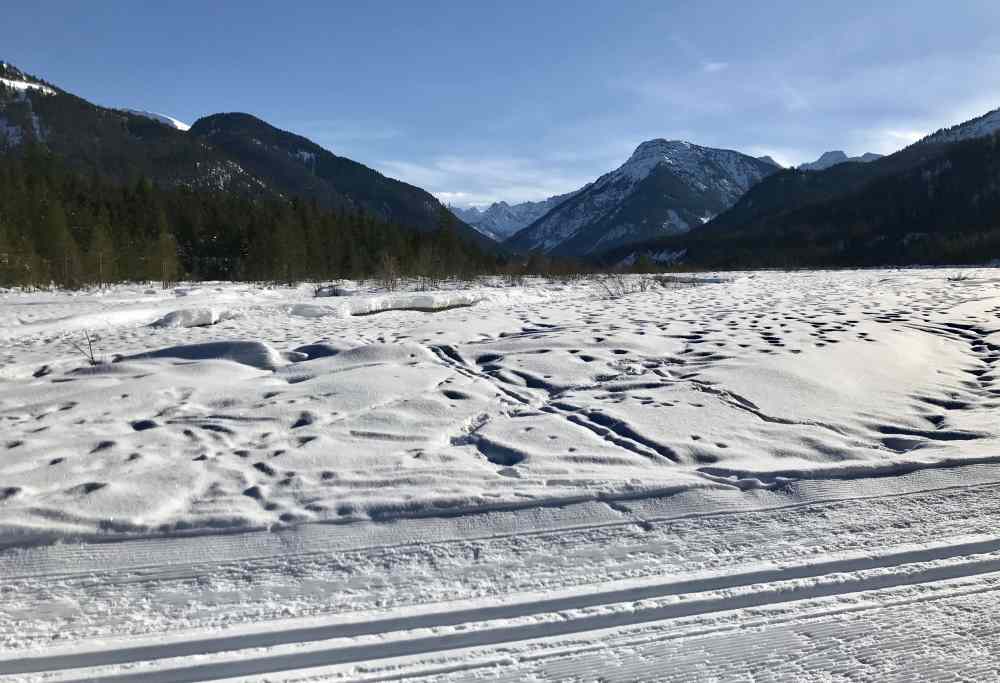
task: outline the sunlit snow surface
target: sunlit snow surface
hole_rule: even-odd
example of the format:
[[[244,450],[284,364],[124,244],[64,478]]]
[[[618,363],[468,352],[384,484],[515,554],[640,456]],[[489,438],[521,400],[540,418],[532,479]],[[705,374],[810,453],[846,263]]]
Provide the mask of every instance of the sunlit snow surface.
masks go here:
[[[2,78],[0,78],[0,85],[12,88],[19,91],[36,90],[44,94],[49,95],[55,94],[55,90],[45,85],[28,81]]]
[[[160,122],[169,127],[185,132],[190,129],[190,125],[180,121],[172,117],[159,113],[142,110],[126,109],[126,112]]]
[[[134,286],[87,293],[0,292],[0,546],[68,536],[183,533],[458,513],[475,509],[518,509],[585,500],[628,500],[678,491],[780,489],[799,479],[867,477],[964,461],[1000,462],[1000,270],[978,269],[953,282],[954,271],[936,270],[732,274],[704,285],[661,287],[609,301],[591,280],[564,284],[538,280],[520,288],[488,283],[436,292],[360,293],[352,297],[312,298],[312,289],[205,283],[164,290]],[[90,366],[72,344],[88,349],[87,330],[101,364]]]

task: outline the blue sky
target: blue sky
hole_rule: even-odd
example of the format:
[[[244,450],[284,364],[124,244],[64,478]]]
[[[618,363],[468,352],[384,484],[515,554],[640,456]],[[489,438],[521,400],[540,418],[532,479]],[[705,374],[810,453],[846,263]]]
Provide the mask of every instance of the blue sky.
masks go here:
[[[150,109],[190,122],[216,111],[246,111],[458,204],[537,199],[574,189],[622,163],[641,141],[659,136],[772,156],[786,164],[811,160],[826,150],[891,152],[926,133],[1000,107],[1000,2],[713,2],[623,1],[523,2],[284,2],[59,2],[6,0],[0,57],[101,105]]]

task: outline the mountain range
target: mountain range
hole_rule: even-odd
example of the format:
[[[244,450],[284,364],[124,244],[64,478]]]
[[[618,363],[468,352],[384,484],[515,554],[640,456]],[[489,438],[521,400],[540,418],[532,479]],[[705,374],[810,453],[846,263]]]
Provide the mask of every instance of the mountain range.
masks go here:
[[[426,191],[334,153],[301,136],[244,113],[221,113],[203,117],[189,126],[162,113],[100,107],[5,62],[0,62],[0,155],[41,147],[58,156],[71,170],[128,186],[146,178],[161,187],[228,193],[245,199],[304,200],[330,211],[357,212],[422,233],[450,225],[461,236],[480,245],[503,243],[500,252],[541,252],[549,256],[629,263],[643,257],[717,266],[789,263],[853,263],[974,258],[970,240],[991,245],[1000,209],[996,158],[1000,109],[932,134],[895,154],[849,157],[842,151],[826,152],[815,161],[786,170],[772,159],[675,140],[655,139],[641,143],[622,165],[574,191],[541,201],[512,204],[497,202],[485,209],[447,207]]]
[[[5,63],[0,64],[0,151],[14,152],[29,144],[39,145],[63,158],[76,171],[98,174],[124,184],[145,178],[167,188],[177,187],[228,192],[244,197],[297,198],[314,201],[322,207],[348,211],[362,211],[379,219],[421,231],[431,231],[448,224],[466,238],[481,244],[489,242],[480,233],[453,216],[435,197],[421,188],[387,177],[377,171],[345,157],[338,156],[304,137],[279,129],[247,113],[224,113],[204,117],[188,127],[175,119],[143,111],[112,109],[98,106]]]
[[[798,166],[799,170],[809,170],[813,171],[824,170],[838,164],[849,162],[869,163],[882,157],[883,155],[872,153],[866,153],[862,155],[853,157],[848,157],[846,153],[840,150],[824,152],[818,159],[813,162],[804,163]]]
[[[642,257],[714,267],[907,264],[914,263],[974,263],[1000,258],[1000,109],[935,133],[895,153],[866,163],[841,163],[819,171],[789,169],[769,176],[754,186],[730,208],[695,233],[678,238],[661,238],[604,254],[606,262],[632,262]]]
[[[575,194],[580,190],[551,197],[545,200],[533,202],[529,201],[511,205],[504,201],[495,202],[485,209],[473,206],[465,208],[451,206],[447,207],[459,218],[494,240],[502,241],[533,222],[561,203]]]

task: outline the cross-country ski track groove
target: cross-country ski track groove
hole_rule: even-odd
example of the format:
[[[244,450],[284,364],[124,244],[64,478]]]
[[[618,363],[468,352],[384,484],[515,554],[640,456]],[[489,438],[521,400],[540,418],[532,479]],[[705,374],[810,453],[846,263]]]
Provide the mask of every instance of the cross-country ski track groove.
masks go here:
[[[100,680],[139,683],[204,681],[439,652],[463,648],[489,646],[728,611],[958,579],[1000,572],[1000,537],[979,541],[902,551],[874,557],[863,556],[712,577],[653,583],[646,585],[495,606],[434,612],[400,617],[207,638],[53,656],[29,657],[0,661],[0,675],[61,671],[113,665],[133,665],[163,659],[224,653],[363,636],[395,636],[385,642],[334,644],[305,652],[244,656],[217,662],[101,676]],[[682,595],[685,599],[664,604],[632,605],[623,610],[594,614],[573,612]],[[467,630],[439,635],[426,635],[425,629],[467,625]],[[527,617],[542,618],[541,623],[503,623]],[[745,589],[735,595],[700,595]],[[94,680],[89,676],[58,681]],[[803,585],[795,580],[820,579]]]

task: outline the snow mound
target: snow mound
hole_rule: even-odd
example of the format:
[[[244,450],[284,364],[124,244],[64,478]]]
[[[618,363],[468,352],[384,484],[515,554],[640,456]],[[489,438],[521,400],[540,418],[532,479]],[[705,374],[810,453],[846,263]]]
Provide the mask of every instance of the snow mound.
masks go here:
[[[410,364],[421,362],[435,363],[435,356],[422,345],[409,343],[397,343],[395,344],[370,344],[341,351],[331,358],[331,365],[340,368],[389,363]]]
[[[456,307],[471,306],[484,300],[484,295],[473,292],[433,292],[431,293],[409,293],[379,296],[350,298],[335,304],[312,304],[302,303],[293,305],[289,310],[290,315],[309,318],[328,317],[343,317],[365,315],[395,310],[406,310],[428,312],[438,311]]]
[[[263,370],[275,370],[288,364],[288,358],[266,343],[255,341],[217,341],[197,344],[175,346],[118,358],[119,361],[149,360],[158,359],[172,359],[193,361],[226,360]]]
[[[173,311],[152,323],[153,327],[169,328],[176,327],[201,327],[214,325],[224,320],[232,319],[234,315],[230,310],[211,307],[199,307]]]
[[[340,317],[341,318],[351,316],[350,307],[345,301],[345,303],[333,305],[321,304],[310,304],[302,303],[292,305],[289,311],[290,315],[305,318]]]

